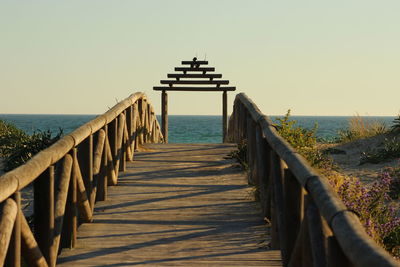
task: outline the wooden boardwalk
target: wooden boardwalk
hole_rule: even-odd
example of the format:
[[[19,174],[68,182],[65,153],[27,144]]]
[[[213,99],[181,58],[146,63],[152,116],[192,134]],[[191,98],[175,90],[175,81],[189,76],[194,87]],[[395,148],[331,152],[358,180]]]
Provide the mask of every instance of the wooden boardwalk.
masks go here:
[[[58,259],[58,266],[281,266],[280,251],[268,249],[269,237],[269,228],[264,224],[258,203],[253,201],[252,190],[247,184],[245,176],[232,160],[223,158],[236,147],[229,144],[161,144],[147,146],[147,152],[136,153],[134,162],[128,164],[126,172],[120,175],[118,186],[109,187],[108,201],[96,203],[94,223],[80,225],[77,249],[64,249]]]

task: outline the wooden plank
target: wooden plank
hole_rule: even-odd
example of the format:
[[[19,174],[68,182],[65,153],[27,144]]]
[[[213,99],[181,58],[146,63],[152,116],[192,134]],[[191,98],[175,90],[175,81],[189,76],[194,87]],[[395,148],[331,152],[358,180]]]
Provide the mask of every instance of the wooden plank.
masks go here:
[[[208,61],[205,61],[197,60],[195,61],[181,61],[181,64],[184,65],[192,65],[196,64],[201,65],[207,65],[208,63]]]
[[[227,84],[225,85],[229,84],[229,80],[161,80],[160,83],[163,84],[170,84],[168,85],[175,84]]]
[[[178,87],[160,86],[155,86],[154,85],[153,90],[160,91],[164,90],[167,91],[235,91],[236,89],[236,87],[193,87]]]
[[[187,67],[175,67],[175,71],[182,71],[186,72],[187,71],[203,72],[210,71],[215,71],[215,68],[213,67],[199,67],[195,68]]]
[[[184,74],[178,73],[175,73],[171,74],[167,74],[167,77],[170,78],[178,78],[176,79],[185,78],[207,78],[211,79],[216,78],[222,78],[222,74],[214,74],[214,73],[198,74],[188,73]]]
[[[223,158],[236,147],[231,144],[162,144],[162,145],[145,145],[146,152],[137,152],[134,162],[128,164],[127,172],[120,178],[118,186],[109,188],[109,197],[107,201],[97,203],[93,223],[81,225],[78,235],[78,246],[72,250],[63,250],[59,258],[58,266],[282,266],[278,250],[272,250],[267,247],[269,240],[269,227],[264,224],[259,203],[255,202],[251,196],[252,189],[248,187],[244,173],[238,168],[234,167],[235,161]]]

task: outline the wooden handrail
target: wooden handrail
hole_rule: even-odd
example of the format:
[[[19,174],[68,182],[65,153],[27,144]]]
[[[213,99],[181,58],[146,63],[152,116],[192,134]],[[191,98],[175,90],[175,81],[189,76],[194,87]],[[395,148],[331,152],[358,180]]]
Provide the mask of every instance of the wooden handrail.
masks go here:
[[[280,136],[272,123],[243,92],[236,96],[232,114],[229,121],[228,136],[229,141],[239,143],[246,139],[249,170],[249,182],[256,184],[259,188],[261,202],[265,216],[272,221],[272,238],[271,245],[281,248],[283,261],[285,266],[335,266],[339,262],[344,265],[350,261],[354,266],[400,266],[394,258],[367,235],[364,228],[355,214],[347,209],[326,178],[314,170],[305,159],[294,150],[287,141]],[[287,203],[294,200],[302,203]],[[342,255],[343,259],[337,259],[338,255]],[[327,246],[321,248],[321,244]]]
[[[76,234],[78,223],[92,222],[94,203],[99,200],[105,200],[107,196],[107,185],[115,185],[118,181],[118,172],[125,169],[125,161],[133,159],[134,150],[144,143],[154,143],[163,142],[163,137],[153,107],[149,104],[145,93],[135,93],[117,104],[108,111],[85,124],[63,137],[51,146],[41,151],[26,163],[0,177],[0,207],[3,211],[0,216],[0,266],[21,266],[21,254],[29,266],[55,266],[60,248],[67,247],[74,247],[76,243]],[[20,197],[20,190],[33,183],[34,221],[35,231],[32,232],[21,210]]]

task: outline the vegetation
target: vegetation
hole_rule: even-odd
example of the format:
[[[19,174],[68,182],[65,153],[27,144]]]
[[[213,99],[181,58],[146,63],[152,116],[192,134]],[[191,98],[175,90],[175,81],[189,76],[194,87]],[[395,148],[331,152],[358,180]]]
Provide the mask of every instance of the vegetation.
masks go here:
[[[389,172],[385,172],[381,174],[380,179],[367,186],[360,182],[359,178],[331,174],[328,178],[338,194],[348,209],[354,211],[359,217],[367,232],[377,243],[382,245],[385,249],[394,254],[398,249],[400,245],[400,218],[397,216],[395,207],[391,197],[391,187],[393,179]]]
[[[337,167],[329,157],[319,149],[316,136],[317,124],[311,129],[306,129],[296,126],[296,121],[290,119],[290,109],[283,118],[277,118],[277,124],[275,125],[280,135],[286,139],[288,143],[307,159],[312,166],[320,170],[329,180],[332,186],[349,210],[353,211],[357,214],[365,228],[367,233],[379,244],[396,257],[400,257],[400,219],[393,203],[393,199],[400,199],[400,167],[388,169],[380,175],[380,179],[369,185],[363,184],[358,178],[346,176],[337,172]],[[387,133],[387,127],[382,123],[378,122],[368,123],[364,122],[360,116],[358,116],[350,120],[350,126],[348,130],[341,132],[340,141],[343,142],[352,141],[380,134]],[[397,157],[400,157],[400,137],[393,137],[395,138],[385,140],[383,149],[364,153],[363,160],[371,161]],[[237,159],[245,171],[249,170],[246,160],[246,143],[245,141],[238,145],[238,149],[230,153],[229,157]],[[399,115],[397,126],[392,127],[392,131],[400,131],[400,117]],[[342,153],[343,151],[334,149],[328,153]]]
[[[294,148],[308,160],[312,166],[319,168],[331,169],[335,167],[332,162],[332,160],[325,155],[319,148],[318,150],[317,142],[316,133],[318,126],[316,123],[312,129],[305,129],[296,125],[297,121],[289,119],[290,115],[290,109],[287,113],[283,118],[275,118],[279,122],[275,125],[280,135],[288,141],[290,145]]]
[[[238,149],[231,152],[228,154],[227,158],[236,159],[244,171],[248,172],[247,153],[247,141],[245,140],[241,141],[243,142],[238,143],[237,148]]]
[[[358,114],[349,120],[349,128],[345,130],[338,131],[339,136],[338,141],[341,142],[347,142],[354,141],[359,139],[366,138],[374,136],[381,134],[387,133],[388,129],[385,123],[378,121],[367,122]]]
[[[7,171],[11,170],[26,162],[37,153],[42,150],[59,140],[62,135],[62,131],[61,128],[57,135],[53,137],[51,131],[40,131],[36,132],[31,135],[26,133],[12,124],[4,121],[0,119],[0,155],[4,160],[4,170]]]
[[[397,133],[395,134],[400,134],[400,113],[397,118],[393,121],[393,124],[391,128],[392,132]]]
[[[400,184],[399,169],[396,176],[395,172],[386,172],[382,174],[380,179],[369,186],[362,184],[359,179],[342,175],[335,171],[336,167],[330,159],[318,149],[316,138],[315,136],[316,126],[310,130],[304,129],[295,126],[296,122],[289,120],[290,112],[289,110],[285,117],[281,119],[277,119],[279,124],[276,125],[279,133],[301,154],[309,161],[312,166],[320,170],[330,181],[333,187],[341,198],[348,209],[357,213],[367,232],[372,238],[395,256],[399,256],[400,246],[400,219],[397,215],[391,197],[395,194],[400,195]],[[358,115],[352,122],[346,136],[348,141],[371,136],[381,133],[386,132],[386,128],[381,124],[365,124]],[[393,147],[393,142],[387,147]]]
[[[381,148],[369,150],[362,153],[360,159],[360,166],[361,164],[370,163],[378,163],[393,159],[398,158],[400,157],[400,137],[395,137],[391,138],[386,138],[383,143],[383,147]]]

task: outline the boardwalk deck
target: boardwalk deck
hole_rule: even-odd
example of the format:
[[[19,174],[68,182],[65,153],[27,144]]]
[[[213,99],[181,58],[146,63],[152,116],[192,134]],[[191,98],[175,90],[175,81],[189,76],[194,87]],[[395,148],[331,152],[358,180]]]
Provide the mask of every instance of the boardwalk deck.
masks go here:
[[[135,154],[135,162],[128,165],[126,173],[121,174],[118,186],[109,188],[109,200],[96,204],[94,222],[80,226],[77,248],[70,250],[64,249],[58,260],[58,266],[281,266],[280,252],[276,250],[268,250],[267,245],[269,241],[268,230],[260,216],[259,204],[252,200],[252,189],[247,186],[246,178],[239,168],[233,166],[234,162],[223,158],[227,153],[234,149],[234,145],[222,144],[206,144],[192,145],[165,144],[161,145],[147,145],[148,151]]]

